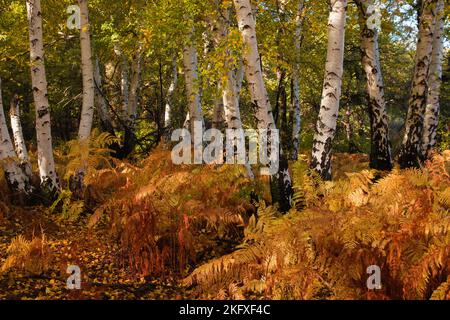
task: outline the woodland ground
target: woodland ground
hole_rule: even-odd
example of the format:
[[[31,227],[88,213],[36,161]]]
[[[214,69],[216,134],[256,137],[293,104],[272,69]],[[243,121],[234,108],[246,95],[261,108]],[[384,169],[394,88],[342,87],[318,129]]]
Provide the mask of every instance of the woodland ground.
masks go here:
[[[66,197],[51,210],[43,206],[22,207],[12,206],[3,182],[0,210],[0,299],[187,299],[191,298],[228,299],[258,298],[281,299],[350,299],[449,298],[450,231],[449,212],[450,204],[449,153],[439,156],[422,171],[395,171],[377,182],[374,173],[368,170],[367,155],[337,154],[334,159],[335,182],[318,185],[305,174],[301,161],[293,165],[297,188],[296,201],[304,207],[283,217],[273,208],[262,204],[270,201],[267,180],[261,179],[252,183],[245,178],[241,167],[176,166],[171,163],[168,151],[159,149],[138,167],[123,163],[111,169],[96,170],[87,180],[88,186],[83,203]],[[363,270],[366,262],[379,264],[390,271],[385,283],[393,287],[378,293],[371,293],[364,289]],[[66,290],[67,265],[79,265],[82,273],[82,290]],[[405,268],[417,270],[412,280]],[[426,230],[430,224],[437,230]],[[328,200],[321,199],[325,191]],[[401,193],[409,195],[403,201]],[[411,247],[418,251],[415,257]]]

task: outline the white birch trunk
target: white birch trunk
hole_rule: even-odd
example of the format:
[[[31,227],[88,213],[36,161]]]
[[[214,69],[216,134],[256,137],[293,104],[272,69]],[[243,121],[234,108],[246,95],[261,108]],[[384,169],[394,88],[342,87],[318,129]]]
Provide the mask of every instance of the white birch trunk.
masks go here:
[[[225,120],[227,129],[238,130],[242,130],[242,135],[240,139],[245,140],[239,106],[239,96],[238,89],[240,92],[240,87],[242,84],[242,79],[240,85],[238,82],[238,74],[230,64],[226,60],[224,67],[227,72],[226,75],[226,81],[222,84],[219,85],[222,90],[222,96],[220,103],[224,112]],[[229,18],[229,10],[225,10],[227,11],[216,20],[215,37],[216,44],[220,43],[228,34],[228,28],[226,22]],[[247,171],[247,175],[250,179],[254,179],[254,175],[252,171],[247,157],[246,156],[245,166]],[[218,4],[216,2],[217,10],[221,10]],[[220,113],[221,122],[222,120],[222,113]]]
[[[0,161],[2,165],[5,175],[6,180],[9,186],[13,192],[17,192],[27,194],[31,192],[31,188],[28,177],[22,170],[17,160],[17,156],[14,150],[14,148],[11,140],[6,122],[3,106],[2,94],[1,91],[1,79],[0,82]]]
[[[399,160],[401,168],[418,167],[420,164],[424,117],[426,109],[426,102],[428,86],[428,76],[432,52],[433,36],[435,29],[435,13],[437,0],[423,0],[422,8],[420,18],[418,39],[417,43],[415,61],[415,68],[412,83],[411,95],[408,104],[408,111],[405,126],[405,133],[400,153]]]
[[[81,63],[82,71],[83,91],[82,108],[78,136],[78,140],[83,141],[88,140],[90,137],[93,122],[94,110],[94,97],[95,93],[94,88],[94,70],[93,66],[91,45],[90,38],[90,32],[89,17],[88,4],[87,0],[78,0],[81,16],[80,42],[81,52]]]
[[[312,151],[311,168],[321,175],[321,177],[327,180],[331,179],[331,154],[332,144],[336,131],[337,120],[339,111],[339,103],[341,94],[341,90],[343,70],[344,48],[346,15],[347,0],[331,0],[331,9],[328,21],[328,37],[327,54],[325,70],[325,77],[323,87],[321,105],[316,126],[316,132],[314,137]]]
[[[134,59],[132,63],[132,76],[130,84],[129,98],[128,111],[128,118],[130,123],[130,127],[134,129],[137,116],[137,112],[139,101],[139,92],[141,79],[142,69],[142,47],[139,45],[138,51],[137,51]]]
[[[114,46],[115,53],[121,61],[120,72],[121,70],[120,77],[121,75],[120,81],[121,95],[122,100],[121,102],[122,104],[120,112],[123,121],[126,119],[128,111],[129,99],[129,70],[128,72],[129,67],[128,60],[125,54],[123,54],[122,50],[119,44],[116,43]]]
[[[443,50],[444,13],[444,0],[439,0],[436,12],[437,16],[433,42],[433,46],[429,73],[428,86],[429,84],[426,102],[426,109],[424,123],[422,143],[422,158],[426,159],[430,150],[436,145],[436,136],[440,110],[440,106],[439,101],[442,76]]]
[[[13,133],[14,142],[16,153],[20,161],[22,169],[28,177],[32,177],[32,169],[27,150],[21,124],[20,115],[20,109],[18,97],[19,96],[15,95],[11,101],[10,106],[10,112],[11,126]]]
[[[300,139],[301,124],[300,95],[300,53],[302,38],[302,31],[304,16],[303,12],[304,6],[304,0],[299,0],[298,3],[296,17],[296,23],[294,44],[296,61],[293,69],[292,76],[292,107],[291,105],[293,118],[292,121],[293,125],[292,130],[292,154],[291,156],[292,160],[297,160],[298,158]]]
[[[166,101],[164,117],[164,124],[165,128],[170,128],[171,126],[171,118],[173,99],[175,91],[177,86],[178,78],[177,62],[176,55],[173,59],[172,64],[172,80],[166,95]]]
[[[47,84],[44,60],[43,38],[42,31],[42,17],[40,0],[26,0],[29,28],[30,56],[31,77],[36,114],[37,150],[39,172],[42,186],[49,192],[55,192],[59,188],[55,168],[52,146],[51,124],[47,88]]]
[[[386,108],[386,102],[384,96],[384,86],[380,61],[378,42],[378,31],[376,29],[370,29],[367,23],[369,16],[368,11],[368,7],[374,5],[374,0],[358,0],[357,5],[359,6],[361,38],[362,65],[365,72],[367,81],[368,103],[369,116],[371,129],[371,141],[370,168],[381,170],[392,170],[392,158],[389,137],[389,131]]]
[[[203,115],[201,105],[201,95],[199,85],[198,65],[196,49],[191,43],[184,48],[183,53],[183,58],[184,68],[186,87],[189,109],[190,131],[193,136],[195,121],[200,121],[204,123],[203,119]]]
[[[102,80],[98,57],[95,63],[94,82],[95,80],[95,103],[97,112],[100,119],[102,129],[110,134],[114,134],[114,128],[113,123],[110,116],[109,109],[107,102],[104,96]]]
[[[262,73],[256,33],[256,22],[252,10],[251,4],[249,0],[233,0],[237,16],[238,23],[245,47],[244,55],[244,62],[248,85],[252,101],[256,108],[256,117],[258,128],[272,130],[276,130],[276,127]],[[278,173],[273,177],[278,183],[278,187],[280,195],[280,210],[284,212],[288,211],[292,204],[292,185],[287,163],[283,158],[283,153],[280,147],[280,160]]]

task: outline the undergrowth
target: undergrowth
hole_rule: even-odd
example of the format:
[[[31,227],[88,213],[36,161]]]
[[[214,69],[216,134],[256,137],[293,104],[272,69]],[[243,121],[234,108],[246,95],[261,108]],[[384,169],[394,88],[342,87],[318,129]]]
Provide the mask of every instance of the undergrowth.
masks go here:
[[[201,266],[183,280],[184,286],[195,288],[199,297],[215,299],[230,299],[256,297],[274,299],[450,299],[450,203],[449,152],[434,156],[423,169],[395,170],[381,179],[375,179],[376,172],[366,170],[356,173],[349,173],[346,178],[331,182],[322,182],[306,169],[306,164],[300,161],[295,164],[296,200],[306,202],[307,208],[300,212],[294,209],[284,216],[279,215],[276,208],[261,204],[256,215],[252,216],[245,230],[245,239],[236,251]],[[369,275],[365,272],[370,264],[381,267],[382,290],[369,290],[365,284]]]

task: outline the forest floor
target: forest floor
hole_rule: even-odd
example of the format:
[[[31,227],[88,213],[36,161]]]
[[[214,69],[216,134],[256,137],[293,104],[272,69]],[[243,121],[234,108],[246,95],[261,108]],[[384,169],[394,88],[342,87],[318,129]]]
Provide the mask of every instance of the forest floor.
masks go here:
[[[49,260],[45,262],[51,266],[39,275],[23,272],[13,269],[0,275],[0,299],[177,299],[186,298],[187,290],[180,290],[172,280],[134,278],[120,262],[118,245],[111,242],[104,230],[88,228],[87,218],[81,219],[76,222],[64,220],[53,214],[48,214],[41,208],[24,208],[20,215],[16,215],[0,226],[0,265],[4,263],[7,257],[7,249],[14,238],[20,235],[30,238],[37,234],[44,234],[45,241],[50,250],[47,255]],[[82,274],[82,290],[69,290],[66,286],[67,277],[71,276],[65,272],[69,265],[79,266]],[[29,266],[30,270],[40,266]],[[33,261],[27,261],[23,263],[33,263]]]

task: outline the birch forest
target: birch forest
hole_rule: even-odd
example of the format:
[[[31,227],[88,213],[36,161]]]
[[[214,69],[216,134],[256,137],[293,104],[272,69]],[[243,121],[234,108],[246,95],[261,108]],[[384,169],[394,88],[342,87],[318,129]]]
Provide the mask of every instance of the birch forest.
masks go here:
[[[450,2],[443,0],[0,0],[0,300],[450,300]]]

